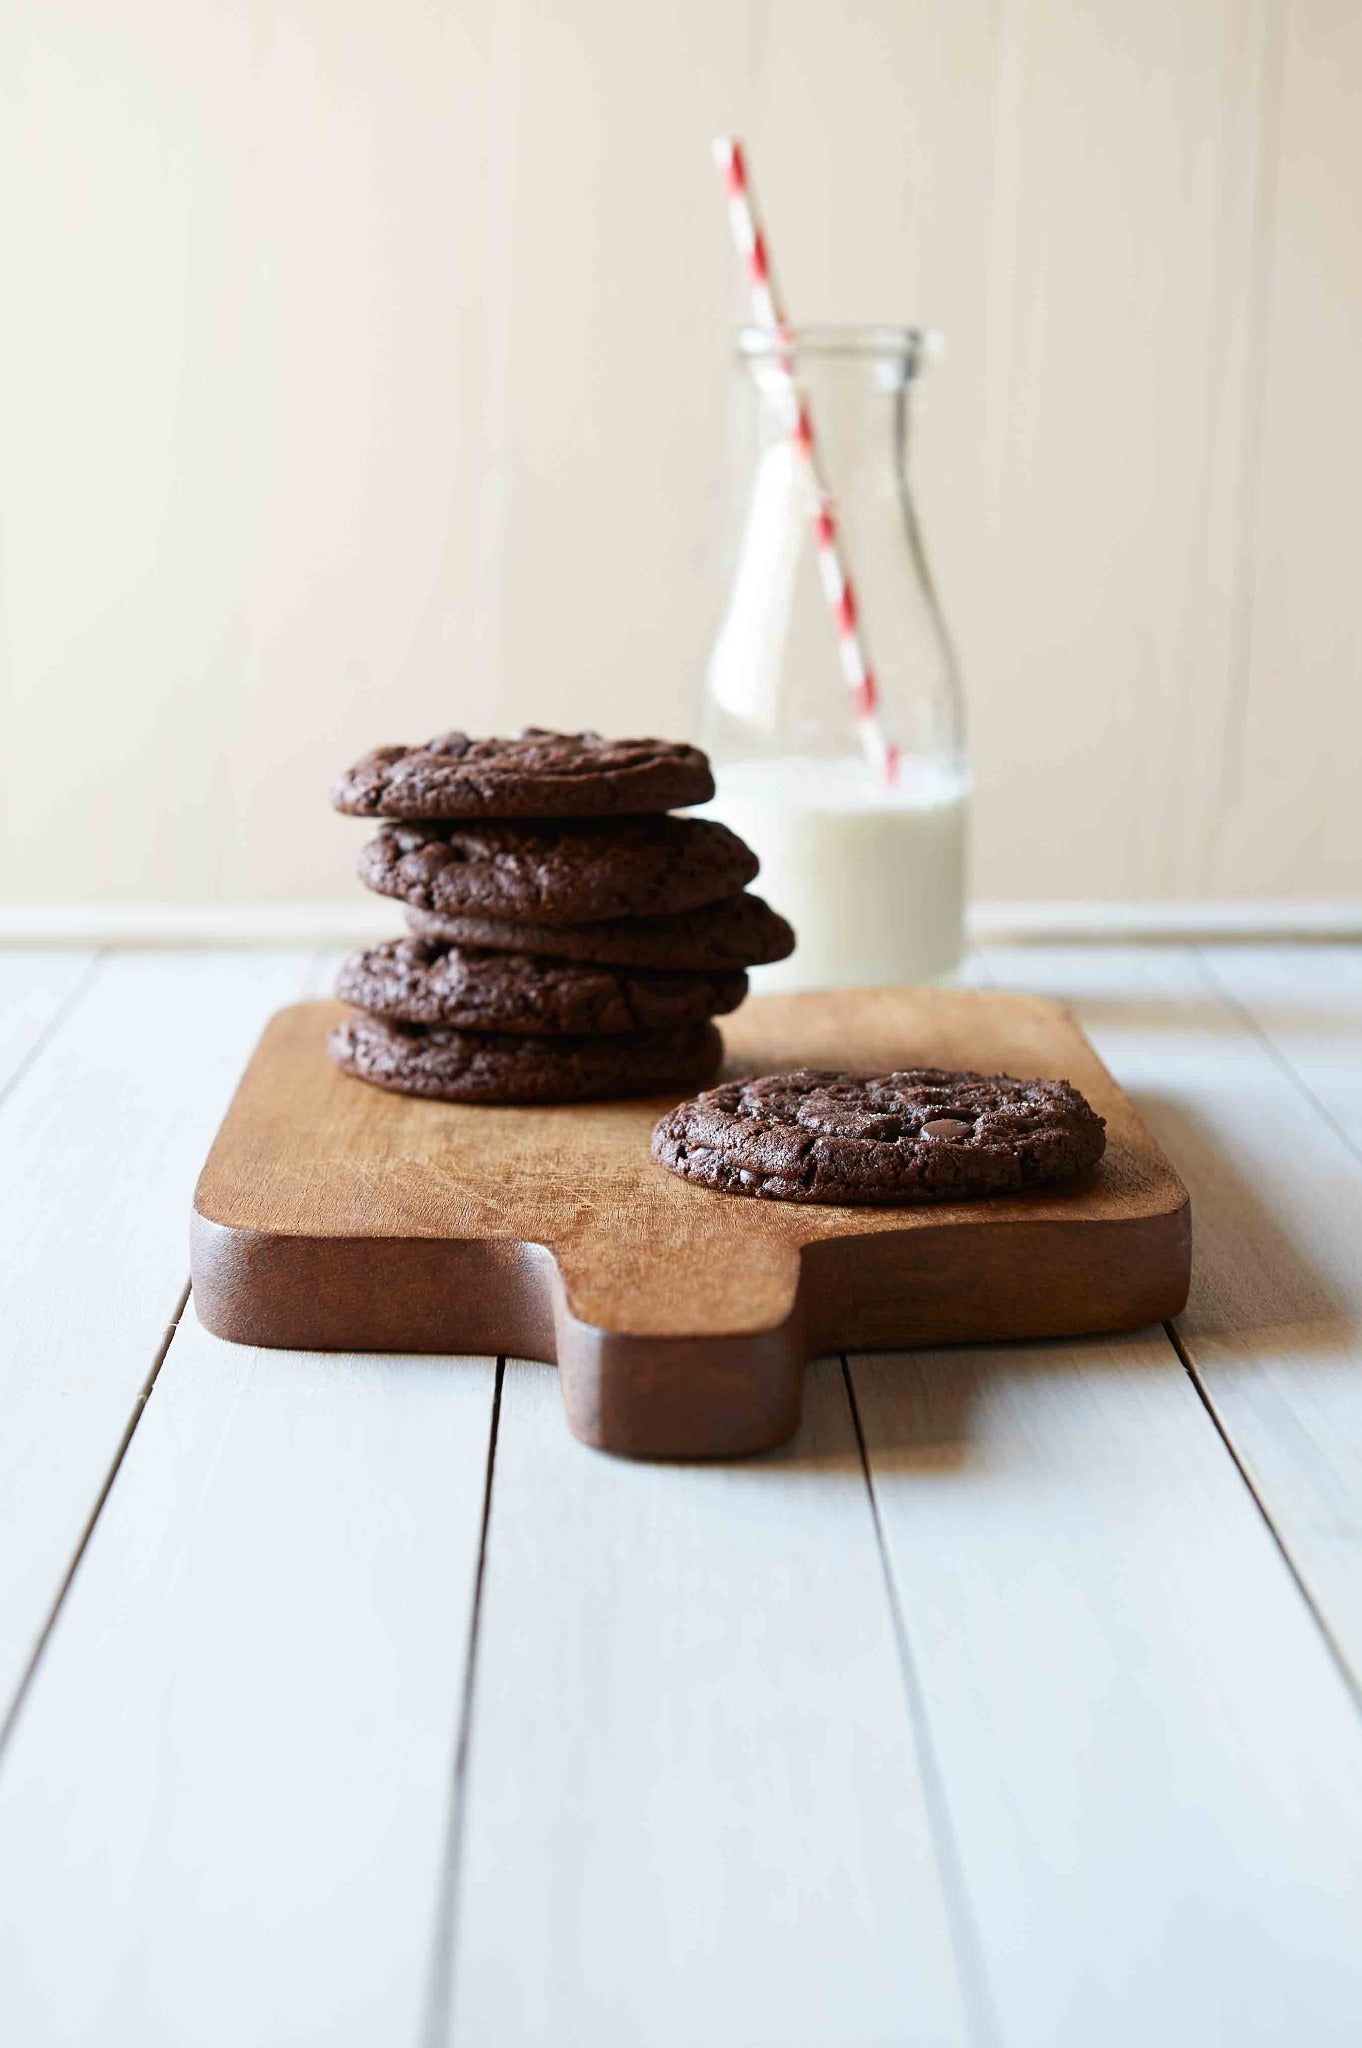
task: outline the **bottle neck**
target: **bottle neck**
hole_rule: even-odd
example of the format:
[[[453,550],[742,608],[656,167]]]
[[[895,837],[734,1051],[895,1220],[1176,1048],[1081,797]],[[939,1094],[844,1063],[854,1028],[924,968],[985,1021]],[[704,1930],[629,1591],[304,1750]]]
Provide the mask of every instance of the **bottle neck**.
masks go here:
[[[793,331],[789,336],[748,330],[738,350],[754,401],[748,416],[758,440],[745,519],[738,541],[731,601],[713,650],[708,694],[727,721],[735,752],[835,757],[862,749],[954,773],[963,763],[958,668],[928,565],[908,476],[912,392],[921,356],[920,338],[908,330]],[[830,539],[810,541],[810,521],[821,532],[820,496]],[[857,709],[865,676],[873,686],[869,712]],[[811,462],[802,458],[800,428],[809,422]]]
[[[740,351],[756,391],[764,428],[770,434],[789,433],[797,404],[812,425],[816,457],[830,471],[837,462],[858,473],[866,462],[900,463],[906,455],[911,392],[917,373],[918,351],[915,339],[905,331],[901,343],[891,350],[803,343],[795,330],[787,348],[765,333],[759,350],[751,341]],[[833,488],[844,488],[839,474]]]

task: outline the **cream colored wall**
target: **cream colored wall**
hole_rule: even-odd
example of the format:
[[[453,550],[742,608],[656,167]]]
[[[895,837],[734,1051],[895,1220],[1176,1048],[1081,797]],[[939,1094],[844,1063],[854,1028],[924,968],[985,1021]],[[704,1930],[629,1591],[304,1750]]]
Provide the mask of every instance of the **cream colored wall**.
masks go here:
[[[731,260],[706,145],[727,126],[748,138],[792,307],[804,318],[918,320],[944,329],[949,350],[923,391],[918,470],[930,541],[967,665],[978,781],[976,885],[988,897],[1362,896],[1358,516],[1362,500],[1361,12],[1352,0],[767,0],[19,0],[0,16],[0,604],[6,899],[339,897],[356,835],[324,805],[331,772],[369,742],[535,721],[687,729],[722,582],[715,524],[723,471]]]

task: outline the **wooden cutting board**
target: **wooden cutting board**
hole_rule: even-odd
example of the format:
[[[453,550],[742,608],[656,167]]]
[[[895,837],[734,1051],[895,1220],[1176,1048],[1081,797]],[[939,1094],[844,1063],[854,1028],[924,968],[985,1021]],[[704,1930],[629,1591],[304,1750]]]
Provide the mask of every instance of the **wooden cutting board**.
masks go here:
[[[885,1209],[767,1203],[703,1190],[659,1169],[648,1155],[651,1126],[671,1101],[489,1109],[406,1099],[340,1076],[324,1054],[325,1033],[345,1012],[332,1002],[296,1005],[274,1016],[239,1087],[198,1183],[191,1259],[198,1316],[212,1332],[237,1342],[294,1348],[523,1356],[557,1363],[570,1428],[584,1443],[628,1456],[726,1456],[775,1446],[797,1427],[805,1361],[826,1352],[1052,1336],[1136,1327],[1179,1312],[1190,1277],[1190,1206],[1182,1184],[1067,1012],[1037,997],[941,990],[883,990],[753,998],[723,1024],[730,1074],[800,1066],[885,1070],[925,1064],[1071,1079],[1108,1121],[1108,1153],[1096,1169],[1060,1187],[973,1203]]]

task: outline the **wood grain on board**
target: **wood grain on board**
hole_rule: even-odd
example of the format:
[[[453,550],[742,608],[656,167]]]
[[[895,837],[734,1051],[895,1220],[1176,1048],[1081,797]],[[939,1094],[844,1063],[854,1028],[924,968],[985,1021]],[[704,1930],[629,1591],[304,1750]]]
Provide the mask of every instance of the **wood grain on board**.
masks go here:
[[[491,1110],[396,1097],[341,1077],[326,1059],[323,1040],[339,1006],[299,1005],[275,1017],[245,1078],[199,1182],[194,1219],[194,1285],[200,1315],[212,1331],[240,1341],[306,1347],[514,1353],[558,1362],[570,1425],[585,1442],[636,1456],[721,1455],[762,1448],[787,1439],[798,1421],[803,1361],[822,1350],[1061,1334],[1136,1326],[1177,1311],[1185,1297],[1190,1259],[1186,1193],[1137,1116],[1063,1010],[1041,1000],[959,991],[856,991],[751,1000],[725,1027],[730,1071],[807,1065],[879,1071],[918,1063],[1069,1077],[1108,1120],[1108,1153],[1099,1167],[1069,1184],[981,1202],[888,1209],[752,1202],[691,1186],[651,1162],[648,1137],[665,1101]]]

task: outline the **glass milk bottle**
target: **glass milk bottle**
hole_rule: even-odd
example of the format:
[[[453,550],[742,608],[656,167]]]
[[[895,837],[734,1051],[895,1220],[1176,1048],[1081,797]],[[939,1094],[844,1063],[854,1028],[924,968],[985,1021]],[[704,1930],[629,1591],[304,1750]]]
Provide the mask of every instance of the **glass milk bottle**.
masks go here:
[[[965,885],[968,788],[958,667],[927,564],[907,471],[910,389],[923,364],[925,336],[904,328],[742,329],[738,356],[750,388],[744,409],[755,427],[754,461],[725,613],[708,669],[703,737],[714,762],[718,795],[709,810],[746,838],[762,859],[756,889],[795,925],[799,943],[792,959],[753,973],[757,989],[904,984],[946,976],[960,959]],[[823,542],[836,531],[836,559],[852,589],[838,621],[837,571],[817,544],[818,482],[826,492]],[[791,368],[812,429],[816,477],[792,435]],[[873,678],[869,691],[847,682],[848,657],[852,676],[860,658]]]

